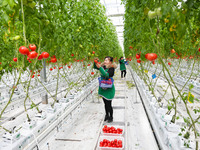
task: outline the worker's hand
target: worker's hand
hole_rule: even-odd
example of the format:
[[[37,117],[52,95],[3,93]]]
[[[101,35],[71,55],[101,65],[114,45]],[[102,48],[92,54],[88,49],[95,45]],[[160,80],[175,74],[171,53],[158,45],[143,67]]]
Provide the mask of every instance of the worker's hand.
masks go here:
[[[97,63],[96,66],[98,68],[102,67],[101,66],[101,64]]]

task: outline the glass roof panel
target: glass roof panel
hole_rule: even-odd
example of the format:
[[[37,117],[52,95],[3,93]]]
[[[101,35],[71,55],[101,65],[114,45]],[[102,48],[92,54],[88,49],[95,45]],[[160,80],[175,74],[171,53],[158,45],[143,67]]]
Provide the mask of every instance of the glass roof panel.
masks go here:
[[[116,27],[116,30],[118,35],[118,39],[120,44],[123,50],[123,38],[124,24],[124,20],[123,18],[125,11],[124,5],[121,4],[121,0],[100,0],[100,2],[104,5],[106,9],[106,13],[108,17],[111,21]]]

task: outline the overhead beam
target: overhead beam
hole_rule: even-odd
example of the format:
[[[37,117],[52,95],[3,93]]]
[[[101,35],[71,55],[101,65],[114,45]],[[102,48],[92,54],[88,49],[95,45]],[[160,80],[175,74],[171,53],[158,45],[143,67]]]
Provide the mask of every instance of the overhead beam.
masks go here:
[[[110,17],[117,17],[124,16],[124,14],[110,14],[106,16]]]
[[[125,26],[123,25],[115,25],[113,26],[120,27]]]

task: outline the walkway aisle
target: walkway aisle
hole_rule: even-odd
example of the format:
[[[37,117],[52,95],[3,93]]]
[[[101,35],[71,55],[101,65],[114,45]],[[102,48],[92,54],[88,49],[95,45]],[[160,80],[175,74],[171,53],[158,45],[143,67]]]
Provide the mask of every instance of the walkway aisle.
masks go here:
[[[43,147],[40,148],[43,150],[94,150],[96,145],[98,147],[97,140],[98,142],[98,138],[102,136],[100,132],[104,125],[116,126],[120,126],[125,128],[125,133],[123,136],[125,140],[128,150],[158,150],[158,148],[151,129],[143,107],[138,94],[136,97],[136,89],[137,88],[133,87],[129,89],[127,85],[133,82],[131,75],[129,71],[127,71],[127,76],[125,81],[120,78],[120,71],[116,71],[114,80],[116,90],[115,97],[112,102],[113,108],[113,122],[111,123],[103,122],[104,116],[104,106],[103,102],[101,98],[99,99],[100,103],[98,103],[98,99],[95,93],[94,95],[94,103],[92,97],[90,97],[85,101],[80,110],[75,116],[72,113],[72,121],[70,119],[64,123],[60,130],[48,140],[49,146],[45,142]],[[127,128],[125,127],[127,123]]]
[[[50,149],[48,149],[48,146],[46,142],[42,148],[42,150],[92,150],[95,145],[94,141],[96,141],[98,133],[100,129],[100,126],[102,126],[104,113],[104,108],[102,103],[100,98],[99,101],[101,102],[98,102],[98,98],[97,98],[94,93],[94,103],[91,95],[84,103],[84,105],[82,105],[82,110],[81,108],[79,112],[76,112],[76,115],[72,115],[72,119],[68,119],[61,128],[61,130],[56,134],[48,141]]]
[[[128,149],[131,150],[157,150],[159,149],[153,134],[153,132],[150,126],[150,124],[148,120],[143,106],[137,90],[136,89],[135,85],[130,72],[128,70],[126,82],[129,82],[133,84],[134,85],[132,88],[128,88],[127,86],[126,94],[128,98],[127,99],[127,120],[128,128],[127,126],[128,145]]]

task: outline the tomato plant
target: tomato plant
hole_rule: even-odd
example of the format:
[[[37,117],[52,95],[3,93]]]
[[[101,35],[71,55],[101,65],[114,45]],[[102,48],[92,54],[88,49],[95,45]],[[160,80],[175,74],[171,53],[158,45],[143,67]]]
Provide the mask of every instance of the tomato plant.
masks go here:
[[[0,33],[0,42],[1,46],[0,55],[0,78],[7,73],[14,74],[15,87],[16,86],[21,83],[25,93],[24,104],[25,113],[29,122],[31,120],[26,107],[27,107],[26,103],[27,99],[31,99],[30,94],[31,81],[36,81],[43,85],[36,71],[41,70],[43,66],[42,62],[47,62],[47,67],[50,72],[50,75],[57,71],[56,77],[57,81],[56,90],[56,95],[57,95],[59,79],[66,77],[59,71],[69,71],[74,72],[75,68],[81,63],[88,64],[88,66],[81,69],[91,68],[89,64],[96,56],[101,60],[108,55],[119,58],[123,53],[119,44],[115,26],[111,23],[106,15],[105,7],[102,6],[99,1],[94,1],[90,0],[84,1],[79,1],[69,0],[67,3],[61,0],[43,1],[39,0],[9,0],[11,1],[3,0],[0,3],[1,10],[0,13],[0,24],[1,28]],[[8,103],[1,112],[0,117],[1,118],[5,110],[10,103],[14,92],[14,88],[12,88]],[[86,77],[85,81],[92,79],[97,75],[89,72]],[[24,83],[21,82],[22,75],[27,74],[27,77]],[[67,80],[70,85],[76,86],[76,83]],[[70,64],[64,68],[62,64]],[[49,56],[53,56],[50,59]],[[67,90],[68,93],[71,90]]]
[[[135,60],[132,66],[137,73],[144,81],[148,85],[149,89],[153,94],[156,98],[155,90],[156,84],[152,87],[153,82],[144,76],[146,76],[148,72],[152,67],[157,69],[162,68],[161,72],[169,85],[168,86],[171,91],[171,95],[172,99],[167,101],[172,105],[168,106],[169,110],[173,109],[173,116],[171,120],[172,123],[175,123],[177,116],[178,103],[177,102],[179,97],[184,105],[187,112],[186,112],[189,117],[186,122],[192,122],[192,125],[188,127],[183,127],[186,128],[193,129],[193,140],[199,136],[199,133],[194,122],[195,118],[194,115],[192,118],[192,108],[189,112],[189,107],[186,102],[187,96],[186,98],[177,87],[177,85],[174,81],[175,75],[179,76],[185,74],[187,77],[187,81],[183,87],[183,89],[191,78],[191,77],[194,72],[194,66],[199,65],[199,55],[198,50],[200,46],[200,27],[199,29],[200,21],[200,4],[197,0],[191,1],[182,1],[174,0],[158,2],[151,0],[147,1],[143,0],[139,1],[123,0],[123,2],[125,5],[124,44],[125,57],[134,57],[138,52],[142,52],[140,58],[144,63],[138,65]],[[186,65],[189,69],[184,73],[178,69],[180,68],[185,68]],[[198,143],[196,140],[194,149],[199,149]],[[134,45],[134,49],[138,50],[133,52],[129,45]],[[174,96],[174,89],[178,93],[178,97]],[[155,60],[157,60],[157,65],[150,65],[155,63]],[[173,62],[177,64],[172,66],[172,65]],[[188,137],[188,134],[185,134],[185,137]],[[190,74],[188,70],[192,70]],[[157,75],[155,70],[153,73]],[[159,102],[158,98],[155,99]],[[167,62],[168,59],[171,62]]]

